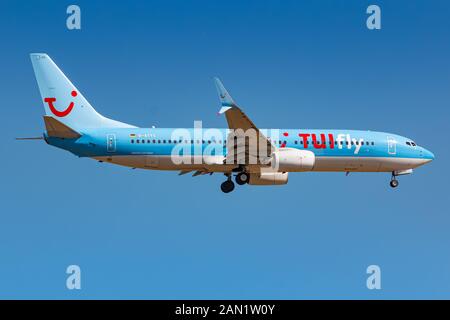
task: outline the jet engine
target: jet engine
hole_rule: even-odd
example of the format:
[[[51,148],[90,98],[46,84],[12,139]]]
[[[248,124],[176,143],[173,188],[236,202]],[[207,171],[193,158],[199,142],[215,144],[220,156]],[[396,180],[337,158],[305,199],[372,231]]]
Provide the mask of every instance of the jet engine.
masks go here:
[[[292,148],[280,148],[275,151],[272,155],[271,166],[274,171],[283,172],[293,172],[310,171],[313,169],[315,162],[315,156],[313,152],[306,150],[300,150]]]
[[[249,178],[249,182],[247,182],[251,185],[280,185],[287,184],[288,180],[288,173],[286,172],[262,172],[260,173],[251,173]]]

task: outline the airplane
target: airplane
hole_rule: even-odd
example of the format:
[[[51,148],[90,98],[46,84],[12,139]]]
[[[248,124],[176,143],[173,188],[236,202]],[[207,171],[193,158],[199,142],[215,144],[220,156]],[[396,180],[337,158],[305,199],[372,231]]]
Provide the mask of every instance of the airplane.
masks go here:
[[[214,78],[221,105],[220,114],[224,114],[229,128],[215,129],[204,129],[197,125],[192,128],[142,128],[105,117],[98,113],[46,53],[31,53],[30,57],[45,110],[44,120],[45,131],[41,137],[17,139],[43,139],[48,144],[68,151],[80,157],[88,157],[101,162],[142,169],[179,171],[180,175],[191,173],[195,176],[217,173],[224,174],[227,179],[220,185],[224,194],[233,191],[235,187],[233,180],[239,185],[287,185],[289,172],[346,172],[387,172],[391,174],[390,185],[394,189],[400,184],[395,177],[412,173],[414,169],[432,161],[434,157],[433,153],[408,138],[389,133],[357,130],[313,129],[259,129],[235,102],[218,78]]]

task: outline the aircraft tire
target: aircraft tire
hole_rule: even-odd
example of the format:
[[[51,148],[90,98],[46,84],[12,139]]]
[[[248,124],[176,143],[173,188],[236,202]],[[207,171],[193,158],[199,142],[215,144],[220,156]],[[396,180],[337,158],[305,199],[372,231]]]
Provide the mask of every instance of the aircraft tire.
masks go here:
[[[233,182],[231,180],[227,180],[221,184],[221,188],[222,192],[227,193],[228,193],[234,190],[235,186]]]
[[[238,174],[235,179],[237,184],[239,185],[243,185],[247,183],[248,183],[249,179],[249,174],[245,172],[242,172]]]
[[[393,188],[399,187],[398,186],[399,184],[398,180],[394,179],[393,178],[390,182],[390,186]]]

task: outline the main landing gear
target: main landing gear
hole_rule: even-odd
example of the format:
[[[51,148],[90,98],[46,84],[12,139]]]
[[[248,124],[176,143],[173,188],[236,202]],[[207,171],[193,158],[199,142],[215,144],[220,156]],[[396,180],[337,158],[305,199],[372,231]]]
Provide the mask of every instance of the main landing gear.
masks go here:
[[[229,193],[234,190],[235,186],[234,182],[232,181],[232,177],[231,173],[229,174],[224,174],[227,176],[227,180],[225,181],[221,184],[221,188],[222,192],[227,193]],[[235,180],[238,185],[243,185],[248,183],[250,175],[246,172],[241,172],[236,175]]]
[[[221,188],[222,192],[227,193],[228,193],[234,190],[235,186],[232,180],[231,179],[231,174],[229,174],[227,180],[221,184]]]
[[[393,171],[390,183],[390,185],[393,189],[394,188],[398,187],[399,183],[399,181],[395,179],[396,175],[394,173]]]
[[[243,185],[247,183],[248,183],[249,179],[249,174],[246,172],[241,172],[236,176],[235,180],[238,185]]]

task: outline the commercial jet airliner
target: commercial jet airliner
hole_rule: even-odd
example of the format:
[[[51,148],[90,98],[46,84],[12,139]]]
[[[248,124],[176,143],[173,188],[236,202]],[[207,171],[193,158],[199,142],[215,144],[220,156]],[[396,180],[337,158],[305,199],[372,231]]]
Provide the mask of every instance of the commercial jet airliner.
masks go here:
[[[31,60],[45,110],[44,121],[46,130],[41,137],[24,139],[44,139],[48,144],[71,152],[80,157],[88,157],[98,161],[136,168],[156,170],[175,170],[182,174],[193,172],[193,176],[217,173],[225,174],[226,179],[221,185],[221,190],[226,193],[233,191],[235,186],[233,180],[239,185],[282,185],[288,183],[288,172],[386,172],[391,173],[390,187],[398,187],[397,176],[412,173],[413,169],[432,161],[434,157],[433,153],[418,145],[411,139],[388,133],[368,131],[321,129],[259,129],[235,102],[219,80],[215,80],[221,104],[220,114],[225,114],[228,125],[225,129],[203,128],[197,123],[191,128],[141,128],[107,118],[98,113],[46,53],[32,53]]]

